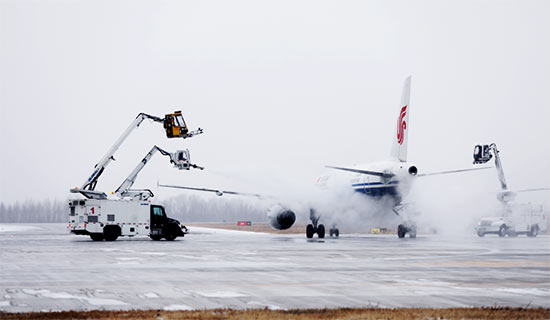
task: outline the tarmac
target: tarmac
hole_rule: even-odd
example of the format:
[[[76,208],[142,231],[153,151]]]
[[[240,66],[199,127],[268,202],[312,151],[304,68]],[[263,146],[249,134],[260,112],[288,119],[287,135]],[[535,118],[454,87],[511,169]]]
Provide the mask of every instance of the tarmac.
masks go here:
[[[175,241],[151,241],[148,237],[122,238],[114,242],[94,242],[88,237],[68,234],[65,224],[0,224],[0,310],[10,312],[77,310],[104,310],[150,309],[181,310],[221,308],[262,308],[279,309],[357,307],[470,307],[477,306],[550,307],[550,236],[506,238],[487,236],[481,239],[472,234],[459,237],[420,234],[416,239],[398,239],[396,235],[341,234],[340,238],[306,239],[305,235],[259,233],[191,227],[188,235]]]

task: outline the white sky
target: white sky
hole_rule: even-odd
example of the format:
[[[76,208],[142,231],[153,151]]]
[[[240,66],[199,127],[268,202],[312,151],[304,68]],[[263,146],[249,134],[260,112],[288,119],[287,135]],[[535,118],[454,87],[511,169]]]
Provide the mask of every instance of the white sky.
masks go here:
[[[160,124],[145,122],[122,147],[98,184],[98,190],[113,191],[155,143],[170,151],[189,147],[195,163],[208,167],[205,172],[178,172],[159,154],[145,169],[134,187],[153,188],[158,180],[192,186],[260,189],[311,184],[324,165],[347,165],[384,159],[389,155],[404,77],[413,74],[408,157],[422,172],[469,167],[474,143],[498,143],[510,188],[550,186],[549,154],[550,22],[550,1],[540,1],[206,1],[50,1],[0,0],[0,200],[6,202],[48,198],[65,199],[70,188],[82,184],[96,163],[140,111],[160,116],[181,108],[190,128],[203,127],[206,134],[187,140],[167,140]],[[496,173],[479,175],[497,189]],[[160,198],[179,193],[162,189],[157,192]]]

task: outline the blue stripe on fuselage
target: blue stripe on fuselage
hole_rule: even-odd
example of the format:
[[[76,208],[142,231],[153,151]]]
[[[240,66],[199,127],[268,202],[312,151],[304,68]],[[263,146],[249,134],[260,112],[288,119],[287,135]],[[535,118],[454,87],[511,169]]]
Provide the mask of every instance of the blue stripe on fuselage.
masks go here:
[[[394,186],[384,186],[386,187],[382,187],[360,188],[355,188],[354,191],[365,194],[365,195],[375,197],[380,197],[388,195],[393,196],[399,195],[399,194],[396,187]]]
[[[385,184],[381,182],[362,183],[352,184],[353,187],[369,186],[386,185],[395,185],[399,183],[399,181],[389,181],[389,182]]]

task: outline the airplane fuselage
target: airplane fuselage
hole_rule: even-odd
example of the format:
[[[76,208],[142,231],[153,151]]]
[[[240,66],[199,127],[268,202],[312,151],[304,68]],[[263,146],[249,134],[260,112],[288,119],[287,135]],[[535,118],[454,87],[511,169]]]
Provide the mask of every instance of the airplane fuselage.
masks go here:
[[[407,162],[393,161],[381,161],[383,162],[368,163],[351,167],[349,168],[360,170],[384,173],[389,174],[386,176],[380,176],[349,172],[344,174],[349,175],[348,186],[354,191],[362,194],[368,197],[374,198],[389,197],[394,199],[395,204],[401,203],[402,198],[408,194],[413,179],[417,172],[417,168],[412,164]],[[328,177],[318,179],[320,185],[327,182]]]

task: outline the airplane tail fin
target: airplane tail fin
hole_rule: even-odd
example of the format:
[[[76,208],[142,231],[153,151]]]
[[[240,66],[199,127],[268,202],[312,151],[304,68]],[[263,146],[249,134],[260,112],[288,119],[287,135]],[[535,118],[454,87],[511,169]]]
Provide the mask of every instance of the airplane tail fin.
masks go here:
[[[409,124],[410,102],[411,75],[405,79],[402,94],[401,102],[399,110],[399,115],[397,121],[397,129],[394,136],[391,152],[391,157],[398,160],[402,162],[407,162],[407,152],[408,138]]]

